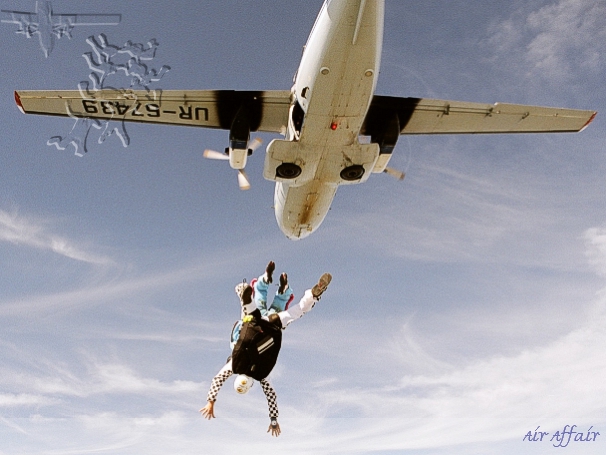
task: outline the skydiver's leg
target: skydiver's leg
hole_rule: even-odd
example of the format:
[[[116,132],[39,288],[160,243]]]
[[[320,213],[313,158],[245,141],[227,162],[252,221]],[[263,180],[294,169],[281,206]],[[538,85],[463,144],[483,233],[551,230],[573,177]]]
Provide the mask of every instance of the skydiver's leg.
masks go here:
[[[280,275],[280,285],[275,295],[271,306],[268,310],[268,314],[277,313],[288,309],[294,298],[293,292],[288,284],[286,272]]]
[[[270,283],[272,283],[272,276],[275,269],[275,263],[272,261],[270,261],[267,266],[264,274],[258,277],[258,279],[253,283],[254,291],[254,302],[256,306],[261,312],[262,316],[266,316],[268,314],[267,305],[267,293]]]
[[[316,285],[311,289],[306,290],[298,304],[292,305],[286,310],[278,313],[279,318],[283,328],[286,328],[289,324],[298,319],[311,310],[319,299],[321,295],[326,289],[332,278],[330,274],[324,273]]]
[[[235,287],[235,291],[238,296],[240,300],[241,308],[241,319],[257,310],[252,297],[253,292],[253,288],[249,284],[245,282],[240,283]]]
[[[313,296],[310,289],[307,289],[300,301],[295,305],[291,305],[288,310],[285,310],[278,313],[281,322],[282,328],[286,328],[289,324],[296,320],[300,318],[306,313],[312,309],[315,303]]]
[[[233,350],[239,338],[244,318],[248,315],[253,315],[257,310],[252,297],[253,289],[249,284],[244,281],[235,286],[235,291],[240,300],[241,308],[241,319],[235,322],[230,335],[230,349]]]

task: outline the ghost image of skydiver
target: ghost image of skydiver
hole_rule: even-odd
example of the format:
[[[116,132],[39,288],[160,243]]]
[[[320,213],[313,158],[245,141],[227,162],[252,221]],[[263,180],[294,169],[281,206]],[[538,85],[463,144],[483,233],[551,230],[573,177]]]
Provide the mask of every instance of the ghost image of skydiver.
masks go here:
[[[238,394],[246,394],[254,384],[254,379],[258,380],[267,399],[269,409],[270,425],[267,432],[277,437],[281,432],[277,419],[278,415],[277,396],[267,377],[275,364],[281,344],[281,331],[312,309],[333,278],[327,273],[323,274],[316,285],[311,289],[306,290],[300,301],[295,305],[288,304],[292,299],[292,291],[286,293],[288,286],[286,274],[281,275],[279,290],[269,311],[266,307],[268,287],[271,283],[275,264],[271,261],[264,272],[252,286],[244,282],[237,285],[235,289],[242,306],[242,320],[237,333],[233,329],[231,338],[232,354],[226,364],[213,379],[207,397],[207,405],[199,411],[209,420],[214,418],[214,405],[219,391],[227,379],[234,373],[238,374],[234,383],[234,388]],[[251,331],[263,332],[265,336],[252,350],[244,347]],[[252,353],[256,359],[266,358],[253,362],[252,371],[249,359]],[[285,309],[278,311],[282,302]],[[256,296],[253,303],[253,292]],[[253,370],[258,366],[257,372]]]

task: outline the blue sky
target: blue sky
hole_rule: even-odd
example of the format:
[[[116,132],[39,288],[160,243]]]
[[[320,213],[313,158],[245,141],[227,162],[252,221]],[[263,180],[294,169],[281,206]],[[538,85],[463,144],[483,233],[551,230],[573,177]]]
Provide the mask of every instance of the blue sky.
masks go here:
[[[111,43],[159,41],[154,65],[172,67],[156,87],[166,89],[289,89],[305,41],[323,1],[225,0],[219,2],[53,1],[56,13],[121,13],[120,26],[76,29],[72,40],[61,39],[47,60],[35,37],[28,40],[11,25],[0,25],[1,98],[0,258],[0,454],[132,454],[265,452],[280,453],[542,454],[564,449],[570,454],[604,453],[606,442],[606,299],[605,126],[602,114],[582,134],[401,137],[390,165],[407,171],[404,183],[378,174],[362,185],[340,188],[323,226],[309,238],[292,243],[279,232],[273,213],[273,184],[262,179],[263,149],[258,150],[246,166],[253,189],[241,193],[229,165],[202,159],[204,148],[223,149],[228,132],[127,124],[131,144],[125,149],[115,135],[98,145],[94,137],[84,158],[46,145],[48,138],[70,132],[71,119],[21,115],[12,99],[14,89],[73,89],[90,74],[82,55],[90,50],[85,38],[104,32]],[[387,0],[382,66],[378,94],[487,102],[508,102],[606,111],[606,2],[602,0],[404,2]],[[260,273],[271,258],[287,273],[297,296],[329,270],[334,281],[314,311],[288,329],[279,362],[271,377],[278,395],[282,433],[278,440],[267,435],[267,405],[259,388],[240,398],[228,382],[219,396],[211,423],[198,416],[211,380],[229,354],[228,335],[238,311],[233,285]],[[529,430],[560,431],[568,424],[603,433],[596,441],[555,449],[551,443],[521,441]],[[34,1],[2,0],[1,9],[34,10]]]

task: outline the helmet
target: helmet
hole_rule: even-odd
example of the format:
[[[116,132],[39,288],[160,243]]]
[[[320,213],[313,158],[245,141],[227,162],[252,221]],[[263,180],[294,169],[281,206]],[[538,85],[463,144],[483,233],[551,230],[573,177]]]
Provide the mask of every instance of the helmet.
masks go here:
[[[234,388],[238,394],[246,394],[250,389],[254,383],[254,380],[246,375],[241,374],[236,377],[234,384]]]

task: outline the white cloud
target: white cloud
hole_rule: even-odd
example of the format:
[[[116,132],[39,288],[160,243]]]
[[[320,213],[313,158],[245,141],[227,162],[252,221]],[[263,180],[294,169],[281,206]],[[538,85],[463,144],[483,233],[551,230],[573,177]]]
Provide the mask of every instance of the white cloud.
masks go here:
[[[402,343],[411,351],[396,368],[402,368],[403,377],[396,386],[374,386],[351,388],[342,383],[326,383],[324,390],[315,390],[314,403],[322,403],[322,409],[337,416],[342,409],[357,415],[362,419],[350,419],[352,430],[340,428],[336,434],[323,433],[323,438],[315,439],[319,447],[332,441],[343,441],[336,452],[395,450],[453,447],[458,444],[475,444],[485,441],[492,444],[522,438],[527,431],[533,431],[537,425],[552,433],[566,424],[577,424],[586,429],[593,424],[599,432],[606,423],[606,384],[602,379],[606,374],[606,289],[592,303],[593,311],[577,328],[541,345],[521,349],[517,354],[489,356],[464,365],[435,365],[435,371],[422,374],[410,374],[409,362],[425,365],[433,360],[405,329]],[[592,229],[587,231],[588,249],[593,251],[591,256],[603,274],[606,254],[606,234],[603,229]],[[393,345],[394,361],[401,352],[401,346]]]
[[[44,406],[57,403],[57,400],[45,396],[29,394],[25,393],[21,394],[12,394],[2,393],[0,396],[0,408],[28,407],[37,406]]]
[[[247,418],[264,412],[265,403],[259,393],[244,402],[224,391],[216,422],[207,422],[193,416],[197,410],[191,401],[202,400],[208,385],[190,381],[165,381],[143,376],[125,364],[95,362],[85,378],[76,378],[65,373],[58,381],[57,374],[38,379],[34,384],[25,384],[30,393],[68,400],[71,396],[108,398],[114,394],[123,394],[146,397],[155,402],[174,403],[181,396],[181,411],[138,413],[133,418],[119,413],[79,415],[65,421],[49,420],[19,422],[19,427],[30,433],[42,434],[39,439],[58,452],[69,449],[64,443],[53,439],[50,430],[54,428],[64,435],[69,428],[81,435],[96,435],[93,439],[79,438],[73,446],[83,451],[104,448],[118,453],[128,447],[129,453],[144,453],[148,448],[194,453],[202,447],[215,453],[230,453],[224,442],[229,439],[231,445],[247,443],[250,447],[272,451],[286,450],[290,453],[369,453],[383,450],[456,449],[456,445],[486,444],[492,448],[504,441],[517,441],[538,425],[551,432],[568,423],[600,427],[606,407],[606,385],[601,380],[606,374],[606,359],[603,355],[606,344],[606,314],[598,311],[593,318],[577,329],[547,344],[522,350],[516,355],[487,357],[464,366],[450,365],[446,369],[436,364],[406,329],[404,346],[393,346],[395,350],[414,347],[414,356],[386,366],[391,376],[397,376],[397,367],[403,370],[402,379],[390,386],[378,386],[371,381],[366,386],[353,388],[335,376],[294,388],[300,403],[308,403],[296,409],[283,398],[291,394],[280,388],[282,437],[274,442],[264,433],[267,419]],[[410,374],[405,362],[427,364],[424,374]],[[342,409],[352,417],[345,419],[331,417]],[[184,414],[188,398],[192,416]],[[606,296],[596,302],[597,306],[605,304]],[[380,368],[373,374],[382,375]]]
[[[494,63],[503,70],[517,72],[519,76],[525,76],[524,81],[540,81],[537,86],[546,81],[555,84],[564,84],[577,81],[580,74],[601,74],[606,66],[606,55],[603,50],[606,39],[606,3],[602,0],[560,0],[557,2],[548,4],[534,11],[527,11],[528,4],[517,10],[511,17],[491,26],[488,42],[494,52]]]
[[[203,342],[212,343],[226,343],[225,338],[216,336],[178,334],[169,332],[163,333],[145,333],[141,334],[131,333],[107,332],[103,332],[104,338],[109,339],[132,341],[140,341],[175,344],[176,343],[184,345],[199,344]],[[205,326],[204,329],[209,330]]]
[[[33,314],[38,315],[74,307],[82,308],[108,302],[118,302],[130,299],[138,301],[160,291],[188,283],[199,283],[208,282],[209,286],[224,279],[233,279],[235,273],[250,273],[250,270],[263,270],[264,265],[259,263],[259,258],[279,257],[278,252],[281,252],[281,244],[276,244],[275,240],[262,238],[243,249],[240,245],[216,251],[175,267],[161,263],[153,265],[154,269],[135,274],[131,269],[125,270],[123,274],[103,281],[98,280],[90,284],[86,283],[83,287],[66,291],[45,294],[22,296],[12,299],[0,300],[0,316],[31,318]],[[150,314],[148,310],[145,314],[138,314],[133,317],[144,318]],[[234,298],[233,292],[229,291],[230,299]]]
[[[587,245],[587,255],[590,262],[595,268],[600,275],[606,275],[606,228],[592,228],[587,230],[584,237]]]
[[[441,372],[452,369],[452,365],[442,361],[429,354],[423,346],[417,339],[412,332],[408,321],[390,343],[391,348],[389,353],[384,357],[391,360],[392,362],[399,365],[404,370],[410,372]]]
[[[51,294],[29,296],[9,301],[5,301],[0,308],[0,316],[6,315],[15,317],[21,314],[29,318],[32,313],[37,311],[44,312],[52,311],[58,308],[68,308],[74,306],[82,307],[88,305],[115,300],[123,299],[136,294],[147,293],[183,283],[199,280],[201,275],[211,276],[214,272],[213,266],[205,261],[177,269],[149,273],[142,276],[131,276],[120,280],[114,279],[101,283],[79,289]]]
[[[18,245],[23,245],[28,247],[42,250],[51,251],[60,255],[71,259],[96,265],[113,265],[114,261],[110,258],[87,251],[72,241],[68,239],[50,232],[44,223],[37,220],[30,219],[0,210],[0,241],[9,242]]]
[[[412,260],[442,263],[464,262],[471,263],[499,263],[544,267],[562,270],[574,270],[586,267],[583,256],[578,253],[578,239],[571,238],[569,232],[574,232],[576,220],[569,220],[557,208],[561,204],[560,193],[546,189],[557,182],[545,182],[529,178],[522,171],[512,175],[513,169],[491,162],[495,169],[489,172],[475,167],[472,156],[461,153],[458,158],[449,155],[443,158],[441,166],[421,163],[406,186],[396,190],[396,196],[379,207],[372,206],[366,211],[358,209],[333,215],[340,218],[331,235],[358,236],[391,257],[400,257]],[[466,171],[458,170],[466,164]]]
[[[23,376],[19,382],[26,383],[29,389],[45,396],[51,396],[78,397],[83,398],[95,395],[129,394],[159,397],[162,396],[195,393],[201,393],[205,387],[205,384],[189,381],[177,380],[166,382],[151,378],[146,378],[139,375],[130,366],[114,363],[100,363],[92,366],[88,375],[79,377],[69,371],[61,374],[56,370],[52,376]]]
[[[606,2],[590,0],[561,0],[560,2],[548,5],[530,14],[527,19],[526,26],[534,35],[533,39],[528,43],[526,59],[532,66],[531,72],[538,75],[548,75],[564,81],[574,74],[575,66],[581,67],[585,70],[598,71],[604,64],[604,43],[606,39]]]
[[[602,380],[606,373],[606,359],[603,354],[606,347],[606,332],[604,328],[605,317],[600,318],[548,345],[524,351],[514,356],[489,358],[447,373],[431,375],[405,376],[397,387],[373,388],[372,383],[364,388],[351,388],[341,382],[333,387],[327,382],[323,391],[317,391],[310,409],[321,408],[320,413],[339,414],[341,409],[356,417],[346,419],[350,424],[340,424],[337,419],[325,418],[313,442],[298,440],[291,449],[296,453],[315,447],[319,453],[327,453],[326,447],[332,447],[331,453],[368,453],[373,451],[452,448],[460,444],[477,444],[486,441],[492,448],[497,443],[509,440],[521,440],[525,433],[540,424],[545,431],[554,432],[566,424],[577,424],[586,429],[593,424],[599,431],[606,422],[603,417],[606,410],[606,386]]]

